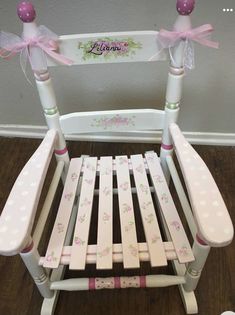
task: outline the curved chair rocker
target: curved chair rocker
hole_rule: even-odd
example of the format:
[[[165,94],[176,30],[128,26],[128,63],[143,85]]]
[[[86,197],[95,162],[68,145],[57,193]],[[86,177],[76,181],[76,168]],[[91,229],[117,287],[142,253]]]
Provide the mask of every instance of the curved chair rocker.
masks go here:
[[[23,38],[7,33],[1,33],[1,55],[6,58],[20,51],[22,58],[29,58],[35,77],[40,98],[49,130],[41,144],[20,173],[13,187],[0,218],[0,254],[5,255],[20,255],[43,297],[42,314],[53,314],[60,290],[90,290],[107,288],[146,287],[157,287],[178,285],[187,314],[196,314],[198,310],[194,293],[211,247],[220,247],[228,245],[233,237],[233,226],[224,202],[211,174],[204,162],[184,137],[177,124],[185,66],[190,66],[186,55],[193,41],[216,48],[217,44],[206,37],[213,30],[209,24],[192,30],[189,16],[194,6],[194,0],[177,0],[177,9],[179,14],[172,33],[163,29],[159,32],[153,31],[76,35],[58,37],[44,26],[36,27],[34,7],[28,2],[22,2],[18,7],[18,14],[23,23]],[[79,65],[84,64],[122,62],[152,62],[166,58],[168,47],[170,54],[170,67],[167,86],[165,110],[145,109],[73,113],[61,116],[58,111],[51,81],[47,67],[57,65],[58,63]],[[64,134],[80,133],[93,135],[98,132],[112,132],[117,130],[123,132],[163,129],[160,157],[154,152],[129,156],[81,157],[70,159],[67,151]],[[173,263],[175,275],[151,275],[127,277],[99,278],[80,278],[63,280],[64,269],[67,265],[74,270],[84,270],[87,264],[96,264],[96,269],[112,269],[114,263],[123,263],[123,268],[140,268],[140,261],[149,262],[152,267],[166,266],[169,260]],[[37,249],[60,178],[64,181],[64,187],[51,236],[45,254],[40,256]],[[53,152],[58,162],[54,176],[34,233],[32,228],[40,195]],[[193,238],[192,249],[168,188],[170,178],[172,178]],[[90,223],[94,194],[99,195],[98,210],[97,244],[88,244]],[[118,195],[121,238],[121,244],[113,244],[113,193]],[[146,242],[138,243],[136,234],[135,211],[140,211]],[[186,186],[189,202],[181,183],[172,158],[175,150]],[[137,193],[139,209],[134,209],[132,195]],[[167,241],[163,241],[159,225],[161,224]],[[96,176],[99,177],[99,189],[95,189]],[[134,177],[135,186],[131,185],[130,174]],[[114,176],[117,181],[117,188],[113,188]],[[48,268],[53,270],[49,277]]]

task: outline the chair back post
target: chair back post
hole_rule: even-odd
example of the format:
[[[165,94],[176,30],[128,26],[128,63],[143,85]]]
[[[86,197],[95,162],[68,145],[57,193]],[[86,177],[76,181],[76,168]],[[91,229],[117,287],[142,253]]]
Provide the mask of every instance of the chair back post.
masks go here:
[[[170,179],[170,173],[166,161],[166,155],[173,155],[173,149],[172,140],[170,136],[169,129],[169,125],[174,122],[177,122],[182,92],[182,88],[184,73],[184,54],[186,42],[183,38],[174,48],[170,48],[169,53],[170,51],[171,57],[170,68],[168,76],[167,89],[166,91],[165,120],[162,138],[160,157],[162,166],[168,184]],[[190,14],[194,8],[195,0],[177,0],[176,7],[179,14],[176,21],[174,25],[174,31],[183,32],[187,31],[191,29],[191,25]]]
[[[60,124],[59,117],[60,117],[58,109],[54,90],[50,76],[46,66],[46,58],[44,53],[41,48],[35,46],[30,46],[28,53],[30,57],[30,61],[32,68],[34,74],[37,87],[41,103],[47,124],[49,129],[53,129],[57,131],[58,135],[58,140],[55,146],[55,154],[57,161],[61,160],[65,162],[65,166],[64,171],[62,178],[66,175],[69,163],[69,157],[64,136],[61,129]],[[24,1],[19,4],[17,8],[17,12],[19,17],[23,23],[23,36],[24,40],[27,40],[37,38],[38,34],[39,34],[38,27],[35,21],[36,15],[35,9],[31,3],[26,1]]]

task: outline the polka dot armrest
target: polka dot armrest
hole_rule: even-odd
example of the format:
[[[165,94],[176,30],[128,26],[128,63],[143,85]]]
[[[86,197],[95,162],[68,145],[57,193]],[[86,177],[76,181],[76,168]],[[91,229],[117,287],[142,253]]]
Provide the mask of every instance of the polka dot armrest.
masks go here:
[[[41,191],[54,148],[54,144],[56,140],[57,135],[56,131],[50,130],[38,148],[29,160],[19,175],[12,189],[2,213],[0,219],[0,254],[7,255],[13,255],[19,253],[27,246],[30,239],[30,235],[36,211]]]
[[[223,246],[229,244],[233,237],[233,226],[225,204],[218,188],[209,170],[206,165],[198,154],[186,140],[177,125],[173,123],[170,126],[170,131],[173,141],[176,153],[183,175],[188,192],[193,213],[197,224],[200,237],[209,245],[215,247]]]

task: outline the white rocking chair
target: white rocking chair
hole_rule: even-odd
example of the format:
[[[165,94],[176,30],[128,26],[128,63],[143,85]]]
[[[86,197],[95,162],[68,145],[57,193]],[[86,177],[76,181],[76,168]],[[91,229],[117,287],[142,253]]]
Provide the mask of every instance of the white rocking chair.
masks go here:
[[[30,3],[24,2],[19,5],[18,12],[21,19],[24,23],[23,40],[19,39],[15,47],[12,43],[4,44],[4,33],[1,34],[3,52],[13,54],[17,52],[27,53],[33,69],[40,98],[49,130],[41,144],[20,173],[13,187],[0,218],[0,252],[3,256],[20,254],[44,299],[41,314],[53,314],[60,290],[89,290],[109,288],[146,287],[158,287],[178,285],[187,314],[196,314],[198,310],[194,292],[211,247],[221,247],[229,244],[233,237],[233,226],[221,195],[207,167],[200,157],[184,137],[176,123],[178,117],[184,71],[185,52],[191,28],[189,15],[193,8],[192,1],[178,1],[178,10],[180,14],[175,25],[175,33],[180,35],[174,46],[170,46],[171,62],[167,86],[165,110],[146,109],[140,110],[126,110],[74,113],[60,116],[47,66],[55,66],[58,61],[69,64],[71,59],[74,65],[121,62],[153,62],[167,57],[166,50],[159,46],[158,32],[151,31],[60,36],[59,47],[55,52],[56,36],[44,27],[37,27],[34,21],[35,11]],[[128,134],[130,138],[134,131],[158,130],[163,130],[160,157],[154,152],[129,156],[81,157],[70,159],[63,136],[77,133],[94,135],[103,132]],[[150,262],[151,267],[166,266],[169,260],[173,263],[175,275],[138,275],[131,277],[93,278],[80,278],[63,280],[64,271],[66,266],[74,270],[84,270],[87,264],[96,264],[96,269],[112,269],[114,263],[123,263],[124,269],[140,268],[140,262]],[[47,249],[44,255],[39,255],[37,248],[61,177],[65,186]],[[54,152],[58,163],[34,233],[32,228],[41,191],[53,153]],[[168,187],[171,177],[174,184],[193,238],[193,246],[191,247]],[[97,244],[88,244],[90,225],[94,195],[98,195],[98,213]],[[121,243],[113,243],[113,230],[117,227],[113,222],[113,193],[118,195],[119,212],[121,231]],[[146,241],[140,243],[137,239],[135,216],[135,211],[140,211]],[[183,188],[172,157],[175,150],[186,186],[189,201]],[[134,209],[132,195],[137,194],[139,209]],[[94,186],[98,176],[98,189]],[[47,269],[52,269],[50,276]],[[133,175],[133,183],[129,178]]]

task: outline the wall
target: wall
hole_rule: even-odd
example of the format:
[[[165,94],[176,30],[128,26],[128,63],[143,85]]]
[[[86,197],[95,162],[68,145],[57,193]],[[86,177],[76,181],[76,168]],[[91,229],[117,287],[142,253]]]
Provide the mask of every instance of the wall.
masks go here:
[[[233,8],[233,0],[198,0],[192,16],[193,25],[198,26],[205,23],[210,23],[216,28],[213,37],[221,43],[219,51],[195,44],[196,60],[196,69],[187,74],[185,82],[180,118],[179,122],[183,131],[192,132],[204,132],[235,133],[235,68],[234,64],[235,50],[235,6],[233,13],[224,13],[222,7]],[[161,109],[164,105],[165,84],[167,77],[167,64],[159,62],[152,64],[123,64],[83,66],[70,68],[63,67],[52,69],[51,73],[54,78],[54,84],[57,95],[58,105],[62,114],[72,111],[79,111],[104,109],[153,107]],[[170,29],[176,18],[175,0],[88,0],[34,0],[34,4],[38,15],[37,23],[45,25],[58,34],[102,32],[109,31],[142,30],[157,30],[162,27]],[[0,124],[45,125],[45,123],[36,90],[28,84],[21,70],[17,56],[13,60],[0,62]],[[17,34],[21,34],[22,26],[16,15],[16,1],[9,0],[0,3],[0,29]]]

